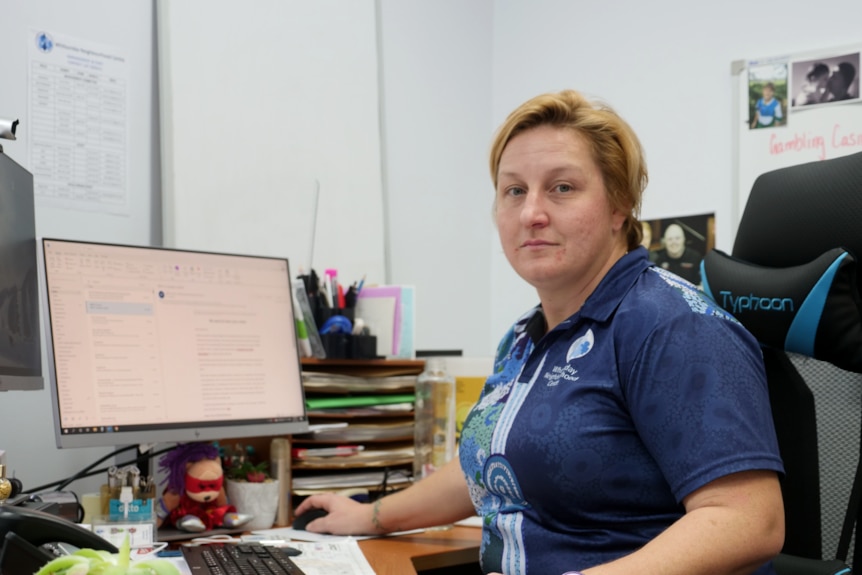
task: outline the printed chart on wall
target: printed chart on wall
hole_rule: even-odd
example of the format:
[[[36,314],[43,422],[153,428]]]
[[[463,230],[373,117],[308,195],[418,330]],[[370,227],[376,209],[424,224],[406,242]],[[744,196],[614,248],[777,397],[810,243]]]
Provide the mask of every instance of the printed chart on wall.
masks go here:
[[[37,201],[60,208],[93,211],[121,215],[129,215],[128,170],[128,97],[129,71],[125,55],[118,49],[42,30],[31,29],[29,36],[29,89],[30,161]]]
[[[753,183],[760,174],[784,167],[838,157],[862,151],[862,101],[860,97],[860,55],[862,48],[861,44],[734,63],[733,72],[738,75],[738,113],[735,129],[737,140],[737,183],[738,187],[735,220],[739,221]]]

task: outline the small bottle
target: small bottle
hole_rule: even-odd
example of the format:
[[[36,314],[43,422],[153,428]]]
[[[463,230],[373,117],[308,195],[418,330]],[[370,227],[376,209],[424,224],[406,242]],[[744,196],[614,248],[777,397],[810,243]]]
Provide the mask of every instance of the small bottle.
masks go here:
[[[5,466],[2,464],[0,464],[0,504],[4,503],[11,495],[13,490],[13,486],[11,481],[5,476]]]
[[[414,458],[414,480],[419,480],[429,475],[452,459],[455,454],[455,432],[456,414],[455,379],[447,373],[444,359],[437,357],[427,359],[424,370],[417,378],[415,395]]]

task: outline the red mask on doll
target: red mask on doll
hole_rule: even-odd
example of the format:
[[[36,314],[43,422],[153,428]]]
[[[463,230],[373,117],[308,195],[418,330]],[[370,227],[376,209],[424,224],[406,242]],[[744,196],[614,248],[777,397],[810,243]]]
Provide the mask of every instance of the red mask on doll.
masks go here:
[[[188,495],[193,499],[199,501],[207,501],[215,499],[218,495],[223,485],[223,476],[216,478],[211,478],[205,479],[197,478],[187,474],[185,478],[185,489]]]

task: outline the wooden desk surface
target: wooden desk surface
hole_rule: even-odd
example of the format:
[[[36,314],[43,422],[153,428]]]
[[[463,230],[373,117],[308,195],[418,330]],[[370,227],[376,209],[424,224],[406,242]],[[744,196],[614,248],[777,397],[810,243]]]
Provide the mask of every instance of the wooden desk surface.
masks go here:
[[[482,529],[474,527],[454,526],[450,529],[439,531],[425,531],[421,533],[391,537],[378,538],[359,541],[359,546],[377,575],[414,575],[419,571],[474,563],[478,563]]]

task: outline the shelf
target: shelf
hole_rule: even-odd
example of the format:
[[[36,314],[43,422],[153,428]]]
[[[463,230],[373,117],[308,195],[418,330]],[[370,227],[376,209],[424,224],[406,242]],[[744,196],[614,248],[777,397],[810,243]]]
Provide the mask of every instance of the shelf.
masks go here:
[[[306,493],[310,490],[330,488],[358,488],[375,490],[383,484],[384,473],[391,473],[403,486],[409,485],[413,460],[414,395],[416,377],[424,370],[425,360],[354,360],[342,359],[324,360],[304,358],[302,362],[304,388],[307,399],[316,407],[308,411],[310,423],[343,423],[343,426],[319,429],[311,433],[292,436],[294,445],[312,447],[334,446],[352,444],[362,445],[365,449],[356,455],[309,458],[292,458],[293,488],[295,494]],[[320,408],[326,404],[333,404],[330,408]],[[364,402],[369,405],[349,405]]]
[[[301,364],[303,371],[314,372],[324,372],[364,377],[386,377],[400,375],[418,375],[424,368],[425,360],[388,360],[384,359],[376,360],[327,359],[301,358]]]

